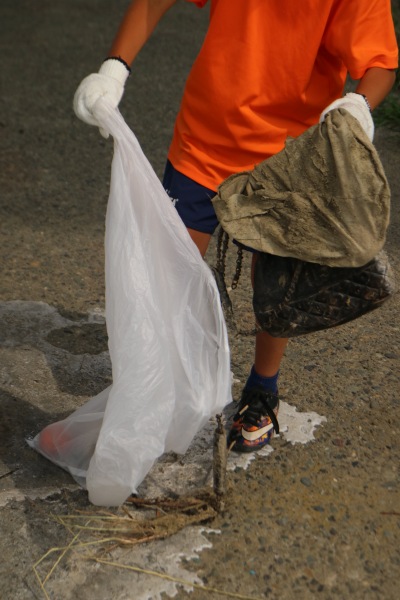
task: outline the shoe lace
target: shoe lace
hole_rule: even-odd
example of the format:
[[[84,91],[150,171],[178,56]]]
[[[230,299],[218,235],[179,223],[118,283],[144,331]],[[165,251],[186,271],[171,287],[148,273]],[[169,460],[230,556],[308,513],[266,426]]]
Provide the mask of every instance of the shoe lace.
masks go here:
[[[237,414],[235,416],[235,420],[241,417],[248,424],[258,427],[259,421],[266,416],[267,414],[273,424],[275,432],[279,434],[279,424],[273,409],[277,407],[279,400],[278,396],[272,392],[266,391],[261,388],[252,388],[248,390],[244,390]]]

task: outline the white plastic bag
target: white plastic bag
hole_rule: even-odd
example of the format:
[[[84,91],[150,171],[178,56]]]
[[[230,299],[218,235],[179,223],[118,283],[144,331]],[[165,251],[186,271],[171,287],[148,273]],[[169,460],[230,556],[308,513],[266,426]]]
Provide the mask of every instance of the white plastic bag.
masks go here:
[[[114,137],[114,154],[106,226],[106,318],[113,377],[113,384],[64,420],[48,426],[30,444],[49,459],[70,472],[77,482],[88,489],[90,502],[97,505],[118,506],[131,494],[135,492],[157,458],[166,451],[185,452],[194,436],[209,418],[231,401],[231,383],[229,345],[217,288],[211,271],[202,258],[133,134],[118,111],[99,100],[96,106],[96,115],[102,127]]]

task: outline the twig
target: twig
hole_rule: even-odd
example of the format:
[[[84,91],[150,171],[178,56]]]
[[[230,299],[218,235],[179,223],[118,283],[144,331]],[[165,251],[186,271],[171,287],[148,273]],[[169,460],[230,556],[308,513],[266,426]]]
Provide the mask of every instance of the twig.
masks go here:
[[[218,512],[224,508],[223,499],[226,489],[226,478],[227,458],[226,435],[221,413],[216,415],[217,421],[217,426],[214,433],[213,452],[213,489],[216,499],[216,505]]]
[[[181,498],[177,500],[157,498],[155,499],[147,499],[139,498],[131,496],[126,501],[127,503],[137,505],[135,506],[146,508],[156,508],[180,510],[185,509],[191,509],[199,507],[205,504],[205,502],[196,498]]]
[[[50,598],[47,593],[46,589],[45,589],[43,584],[38,573],[34,567],[33,566],[33,570],[36,577],[38,581],[40,587],[46,599],[46,600],[50,600]]]
[[[0,479],[2,479],[8,477],[10,475],[11,475],[19,470],[19,468],[15,468],[17,469],[10,470],[5,473],[1,475],[0,474]]]
[[[50,599],[44,586],[60,562],[67,552],[69,550],[73,547],[81,532],[78,532],[72,539],[68,545],[62,548],[55,548],[51,549],[42,556],[32,567],[35,574],[39,582],[40,586],[46,597],[46,599]],[[61,551],[61,553],[44,579],[42,581],[39,574],[37,568],[43,561],[46,557],[55,552],[56,551]]]
[[[51,548],[31,567],[47,600],[51,600],[44,587],[67,552],[77,548],[81,549],[91,546],[103,546],[104,550],[117,546],[127,546],[131,547],[136,545],[164,539],[176,533],[187,526],[202,523],[215,517],[216,513],[212,506],[205,501],[197,498],[187,498],[178,500],[167,500],[141,501],[136,498],[133,504],[159,511],[161,503],[166,509],[160,517],[157,513],[153,518],[141,518],[135,519],[133,514],[123,507],[125,515],[119,516],[103,510],[103,514],[94,514],[82,511],[81,514],[60,516],[52,515],[53,520],[65,527],[73,537],[66,546]],[[38,570],[43,561],[56,552],[60,554],[43,580],[40,576]],[[79,537],[83,532],[90,533],[97,532],[99,540],[83,542]],[[101,533],[107,534],[110,536],[101,538]],[[111,536],[109,532],[113,532],[118,535]],[[190,510],[194,514],[186,514]]]

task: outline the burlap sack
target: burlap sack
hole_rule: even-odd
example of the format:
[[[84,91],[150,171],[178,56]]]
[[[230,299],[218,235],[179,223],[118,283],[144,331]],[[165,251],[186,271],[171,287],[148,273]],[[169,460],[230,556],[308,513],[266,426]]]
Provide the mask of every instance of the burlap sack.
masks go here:
[[[364,265],[374,258],[383,247],[390,214],[390,190],[378,153],[356,119],[342,108],[328,113],[325,122],[312,127],[296,139],[290,139],[282,151],[256,166],[253,171],[232,175],[219,186],[217,195],[212,202],[222,227],[232,239],[256,250],[284,257],[292,257],[333,267],[355,267]]]

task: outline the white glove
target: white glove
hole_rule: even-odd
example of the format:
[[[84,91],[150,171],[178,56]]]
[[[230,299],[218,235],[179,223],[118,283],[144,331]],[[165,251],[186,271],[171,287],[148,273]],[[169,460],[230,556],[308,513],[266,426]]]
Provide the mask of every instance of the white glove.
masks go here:
[[[373,141],[374,133],[374,123],[372,118],[371,111],[366,99],[361,94],[349,92],[343,97],[334,101],[321,113],[320,120],[321,124],[325,119],[326,114],[332,110],[342,108],[346,110],[357,119],[367,134],[371,142]]]
[[[78,118],[88,124],[98,126],[94,110],[95,103],[101,97],[106,97],[108,101],[113,107],[117,108],[124,92],[124,85],[130,73],[129,67],[119,60],[115,58],[108,58],[103,63],[100,68],[98,73],[91,74],[82,80],[75,93],[73,103],[74,112]],[[100,128],[100,132],[103,137],[108,138],[109,133]]]

